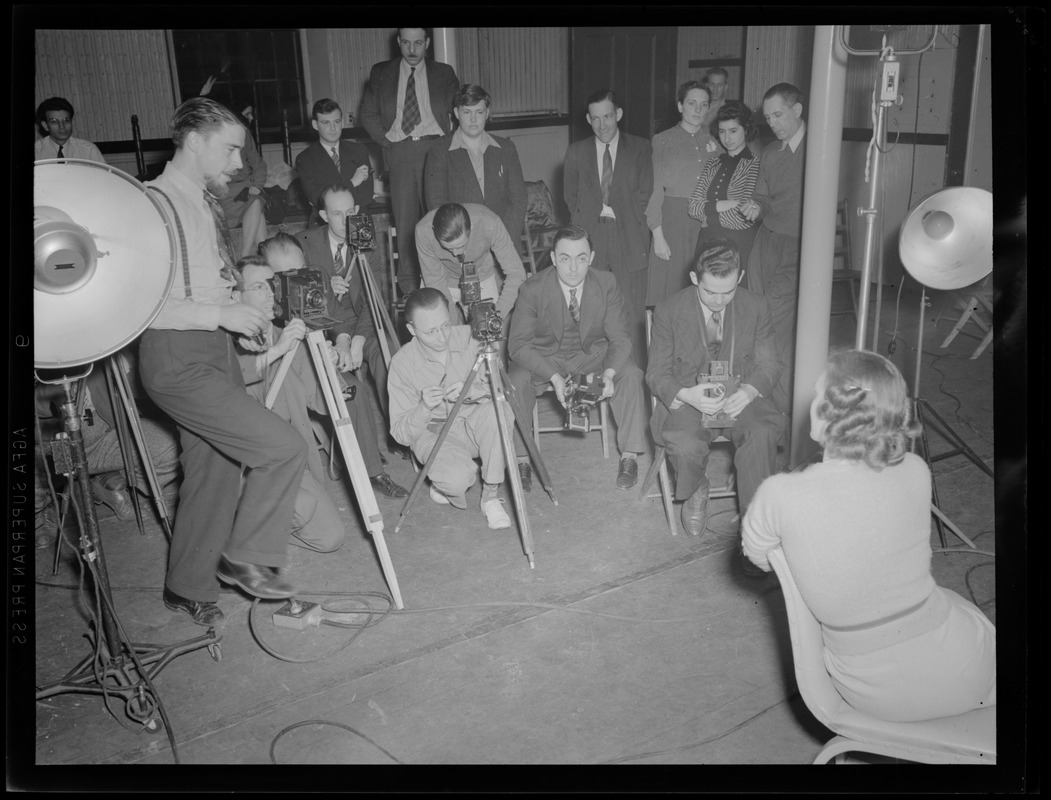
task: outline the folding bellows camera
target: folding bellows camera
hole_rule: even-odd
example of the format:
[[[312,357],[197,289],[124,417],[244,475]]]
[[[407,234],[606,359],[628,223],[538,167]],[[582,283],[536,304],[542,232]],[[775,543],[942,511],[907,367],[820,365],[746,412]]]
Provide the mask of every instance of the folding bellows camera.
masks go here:
[[[495,309],[495,303],[490,300],[482,300],[480,282],[474,262],[464,260],[461,264],[461,275],[459,283],[461,302],[467,312],[467,322],[471,326],[473,337],[487,345],[500,339],[503,331],[503,321],[500,314]]]
[[[306,268],[275,273],[275,301],[279,310],[278,316],[286,322],[301,317],[310,329],[328,329],[339,321],[328,316],[328,311],[321,271]]]

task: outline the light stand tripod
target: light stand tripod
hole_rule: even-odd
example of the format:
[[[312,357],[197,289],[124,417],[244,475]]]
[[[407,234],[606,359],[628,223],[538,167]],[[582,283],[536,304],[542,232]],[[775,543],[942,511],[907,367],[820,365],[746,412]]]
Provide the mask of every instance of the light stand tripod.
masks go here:
[[[401,593],[383,534],[384,523],[373,492],[334,365],[328,358],[323,330],[313,330],[308,333],[305,340],[344,459],[365,525],[373,538],[384,574],[397,608],[403,609]],[[265,404],[268,409],[272,408],[299,344],[297,343],[284,355],[274,380],[265,397]]]
[[[59,381],[40,381],[47,383],[61,383],[67,396],[62,406],[65,434],[56,440],[55,454],[56,464],[73,481],[75,496],[72,500],[81,526],[80,547],[82,559],[92,577],[98,602],[99,618],[89,637],[94,640],[94,652],[83,659],[61,680],[37,688],[36,700],[66,693],[79,693],[109,696],[116,694],[124,699],[126,714],[152,732],[159,730],[158,713],[171,734],[171,728],[152,682],[153,677],[178,656],[206,647],[215,662],[221,659],[220,635],[211,627],[206,634],[171,645],[138,644],[128,641],[116,615],[94,505],[81,426],[71,391],[71,380],[83,379],[90,373],[90,367],[80,376],[65,376]]]
[[[531,569],[535,568],[532,539],[521,481],[517,468],[511,429],[503,412],[505,407],[513,410],[503,386],[511,386],[500,360],[500,352],[495,339],[486,339],[464,384],[407,499],[394,530],[398,532],[412,504],[419,493],[434,461],[479,372],[481,365],[485,363],[501,441],[502,450],[512,489],[512,495],[525,554],[528,558]],[[557,501],[547,470],[532,439],[523,429],[520,414],[512,413],[534,464],[542,484],[556,506]]]
[[[936,480],[933,469],[933,463],[943,459],[963,454],[992,479],[993,472],[937,412],[928,401],[920,397],[920,380],[923,351],[923,338],[925,310],[928,304],[925,286],[921,285],[921,292],[918,339],[916,353],[916,365],[913,389],[914,395],[913,399],[914,418],[922,427],[920,436],[924,457],[931,472],[932,496],[932,511],[935,515],[935,520],[941,546],[947,546],[943,526],[947,527],[971,548],[976,549],[974,542],[964,535],[941,510]],[[952,450],[936,455],[931,455],[926,429],[927,415],[936,422],[940,433],[956,447]],[[915,452],[917,442],[914,438],[911,451]]]

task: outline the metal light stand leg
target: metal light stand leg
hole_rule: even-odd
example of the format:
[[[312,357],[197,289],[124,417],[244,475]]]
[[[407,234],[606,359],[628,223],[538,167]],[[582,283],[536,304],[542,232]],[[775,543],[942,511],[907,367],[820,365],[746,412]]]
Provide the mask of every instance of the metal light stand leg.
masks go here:
[[[162,492],[151,456],[146,445],[139,414],[132,397],[123,355],[118,353],[111,357],[106,364],[112,381],[116,385],[128,424],[134,437],[157,512],[169,541],[172,537],[172,527],[163,500]],[[129,491],[134,494],[134,472],[128,475]],[[125,453],[125,462],[131,462],[130,453]],[[138,510],[137,496],[132,498]],[[140,532],[143,530],[140,516],[139,520]],[[122,453],[124,444],[122,440]]]
[[[372,536],[385,578],[391,591],[395,605],[399,610],[404,607],[398,582],[383,534],[384,522],[375,498],[359,446],[334,367],[327,355],[323,331],[317,330],[307,334],[306,341],[344,459],[359,506],[365,526]]]
[[[974,542],[964,535],[954,523],[941,511],[936,480],[933,469],[933,461],[965,451],[960,449],[932,458],[926,431],[923,412],[925,408],[932,413],[946,430],[950,432],[957,442],[963,445],[969,458],[992,478],[992,473],[933,410],[927,402],[920,397],[921,363],[922,365],[924,321],[927,304],[926,287],[921,285],[921,293],[916,354],[916,365],[913,390],[914,394],[913,401],[914,418],[921,426],[920,438],[926,462],[931,472],[932,498],[932,512],[935,516],[936,527],[942,548],[946,546],[943,524],[971,548],[976,549]],[[912,441],[912,451],[915,452],[916,440]]]
[[[130,500],[132,504],[137,525],[140,535],[145,536],[145,529],[141,507],[136,489],[136,480],[135,469],[128,427],[128,415],[116,411],[121,398],[115,383],[115,377],[111,357],[106,362],[106,384],[114,414],[114,423],[123,464],[126,488]]]
[[[203,635],[171,645],[158,645],[129,642],[122,638],[120,625],[115,613],[90,482],[80,420],[73,403],[69,379],[62,379],[67,398],[62,407],[71,466],[69,470],[79,506],[81,527],[80,550],[86,567],[91,575],[101,602],[99,609],[101,628],[92,632],[95,642],[95,652],[83,659],[61,680],[38,687],[36,700],[66,693],[76,693],[120,696],[125,702],[125,710],[130,718],[143,724],[145,729],[154,732],[161,728],[157,715],[159,706],[151,681],[167,664],[180,655],[206,647],[215,662],[221,659],[220,637],[212,627]]]

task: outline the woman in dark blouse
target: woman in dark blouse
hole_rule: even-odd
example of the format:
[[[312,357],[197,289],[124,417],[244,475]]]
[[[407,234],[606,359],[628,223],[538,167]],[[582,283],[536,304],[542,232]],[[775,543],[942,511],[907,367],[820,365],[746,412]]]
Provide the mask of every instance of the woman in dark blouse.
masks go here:
[[[702,225],[697,242],[698,249],[713,238],[729,238],[737,244],[742,265],[746,265],[757,230],[756,223],[745,218],[740,209],[744,201],[750,199],[755,189],[759,168],[759,156],[750,149],[747,142],[755,138],[758,131],[751,112],[746,105],[737,101],[728,101],[718,111],[710,127],[711,136],[719,140],[724,151],[706,163],[689,201],[688,214],[699,221]]]

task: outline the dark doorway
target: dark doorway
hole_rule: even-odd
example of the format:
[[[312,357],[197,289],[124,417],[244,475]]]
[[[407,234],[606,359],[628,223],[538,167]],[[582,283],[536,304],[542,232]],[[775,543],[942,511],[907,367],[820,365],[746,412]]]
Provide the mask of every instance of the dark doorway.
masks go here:
[[[592,134],[585,118],[587,97],[597,89],[611,88],[616,92],[624,111],[620,130],[648,139],[674,121],[677,27],[573,27],[571,31],[570,114],[571,123],[570,138],[575,141]]]

